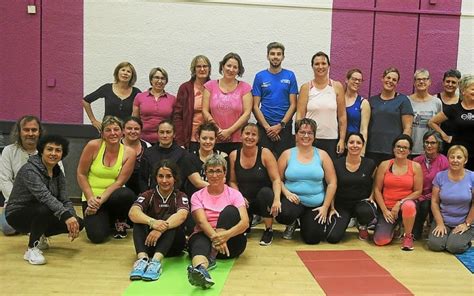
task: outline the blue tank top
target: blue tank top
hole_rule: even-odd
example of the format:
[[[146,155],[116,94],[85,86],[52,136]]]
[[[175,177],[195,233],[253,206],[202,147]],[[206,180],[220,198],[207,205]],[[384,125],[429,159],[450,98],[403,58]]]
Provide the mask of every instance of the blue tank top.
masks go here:
[[[347,134],[353,132],[359,132],[360,130],[361,118],[361,108],[362,98],[359,94],[356,98],[355,103],[350,106],[346,107],[347,119]]]
[[[311,207],[315,207],[319,206],[323,203],[325,196],[325,191],[323,182],[324,178],[324,172],[322,167],[322,163],[317,148],[314,148],[314,153],[312,161],[308,163],[302,163],[297,159],[298,147],[291,148],[291,149],[287,167],[285,171],[285,187],[291,192],[299,196],[301,202],[304,206]]]

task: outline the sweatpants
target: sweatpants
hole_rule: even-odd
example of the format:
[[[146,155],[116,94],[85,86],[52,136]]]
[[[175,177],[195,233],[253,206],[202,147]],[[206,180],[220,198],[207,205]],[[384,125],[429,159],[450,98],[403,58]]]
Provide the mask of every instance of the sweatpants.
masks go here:
[[[135,249],[137,254],[143,252],[147,253],[149,257],[153,257],[155,253],[159,252],[160,253],[167,257],[171,257],[181,255],[184,249],[185,245],[185,238],[183,229],[181,227],[169,229],[163,233],[159,238],[155,246],[146,246],[145,241],[147,237],[151,230],[148,225],[135,223],[133,227],[133,238]]]

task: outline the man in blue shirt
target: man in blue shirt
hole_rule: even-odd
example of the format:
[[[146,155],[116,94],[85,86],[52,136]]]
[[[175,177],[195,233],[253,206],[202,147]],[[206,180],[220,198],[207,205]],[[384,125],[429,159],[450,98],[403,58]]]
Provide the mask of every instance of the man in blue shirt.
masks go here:
[[[295,75],[292,71],[282,68],[281,64],[284,59],[284,54],[285,48],[283,44],[277,42],[273,42],[267,45],[267,58],[269,62],[269,68],[261,71],[257,73],[254,80],[252,92],[254,101],[253,112],[258,122],[260,138],[260,144],[274,152],[277,158],[285,150],[294,146],[294,138],[291,131],[292,122],[292,118],[296,108],[296,99],[298,92],[298,88]]]

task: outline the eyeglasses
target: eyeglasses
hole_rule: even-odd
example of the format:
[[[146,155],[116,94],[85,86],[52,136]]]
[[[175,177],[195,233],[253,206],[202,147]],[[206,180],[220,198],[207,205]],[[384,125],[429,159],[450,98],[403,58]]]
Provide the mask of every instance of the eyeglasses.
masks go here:
[[[223,174],[223,170],[218,169],[216,170],[215,170],[210,169],[206,171],[206,174],[211,175],[219,175]]]
[[[429,146],[429,145],[433,146],[437,144],[437,142],[435,141],[425,141],[424,144],[425,146]]]
[[[308,132],[302,131],[298,131],[298,135],[303,136],[301,137],[307,136],[309,137],[314,136],[314,132]]]
[[[409,147],[405,146],[397,145],[394,147],[399,150],[403,150],[401,151],[405,150],[409,150]]]
[[[153,76],[152,78],[153,80],[162,81],[166,81],[166,78],[164,77],[157,76]]]
[[[352,77],[350,79],[351,81],[360,83],[363,82],[363,79],[360,79]]]
[[[423,78],[416,78],[415,81],[418,82],[425,82],[431,79],[429,78],[425,78],[427,77]]]

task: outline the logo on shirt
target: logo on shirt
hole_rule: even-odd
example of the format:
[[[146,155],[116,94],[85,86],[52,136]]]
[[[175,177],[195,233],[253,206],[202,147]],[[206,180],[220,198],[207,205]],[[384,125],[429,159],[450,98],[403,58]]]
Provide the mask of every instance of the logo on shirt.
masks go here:
[[[141,196],[139,196],[136,201],[138,203],[142,203],[145,199],[145,197]]]
[[[159,208],[168,208],[171,206],[168,204],[159,204]]]
[[[472,113],[468,113],[466,114],[462,114],[461,117],[462,120],[474,120],[474,115]]]
[[[284,84],[290,84],[290,80],[288,79],[281,79],[280,82]]]
[[[262,88],[266,88],[271,86],[271,83],[269,82],[263,82],[261,85]]]
[[[188,198],[185,196],[183,196],[182,199],[184,205],[187,205],[189,202]]]

